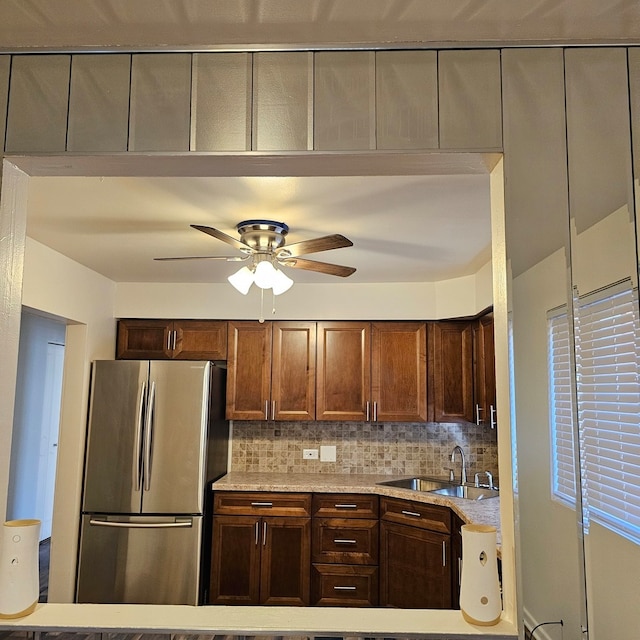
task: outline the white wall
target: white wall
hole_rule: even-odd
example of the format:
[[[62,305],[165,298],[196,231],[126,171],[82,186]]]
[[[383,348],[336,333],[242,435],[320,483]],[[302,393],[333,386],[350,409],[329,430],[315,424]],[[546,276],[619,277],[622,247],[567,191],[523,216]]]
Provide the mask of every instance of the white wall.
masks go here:
[[[289,291],[275,299],[276,313],[271,314],[273,297],[268,291],[264,297],[264,319],[311,319],[316,320],[339,319],[430,319],[472,316],[492,305],[492,271],[490,261],[474,275],[435,283],[323,284],[295,284]],[[227,284],[177,284],[119,283],[117,287],[115,310],[116,317],[258,319],[260,311],[260,292],[255,286],[245,297]]]

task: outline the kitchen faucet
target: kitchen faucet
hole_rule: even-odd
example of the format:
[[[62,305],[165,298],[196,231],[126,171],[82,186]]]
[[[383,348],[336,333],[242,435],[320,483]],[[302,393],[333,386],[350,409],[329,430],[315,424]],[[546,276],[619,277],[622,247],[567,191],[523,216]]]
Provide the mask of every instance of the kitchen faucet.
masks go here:
[[[451,462],[455,462],[455,456],[456,452],[460,452],[461,462],[461,485],[465,485],[467,481],[466,467],[465,462],[465,458],[464,453],[462,449],[459,445],[456,445],[453,450],[450,458]]]

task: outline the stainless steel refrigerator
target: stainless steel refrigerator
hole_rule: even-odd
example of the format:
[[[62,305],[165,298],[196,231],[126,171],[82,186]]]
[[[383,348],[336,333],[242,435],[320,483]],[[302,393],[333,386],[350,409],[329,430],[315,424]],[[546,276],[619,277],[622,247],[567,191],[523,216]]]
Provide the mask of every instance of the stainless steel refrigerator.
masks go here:
[[[226,472],[229,423],[224,419],[226,371],[213,363],[189,361],[120,361],[93,362],[85,466],[76,600],[85,603],[198,604],[206,486]]]

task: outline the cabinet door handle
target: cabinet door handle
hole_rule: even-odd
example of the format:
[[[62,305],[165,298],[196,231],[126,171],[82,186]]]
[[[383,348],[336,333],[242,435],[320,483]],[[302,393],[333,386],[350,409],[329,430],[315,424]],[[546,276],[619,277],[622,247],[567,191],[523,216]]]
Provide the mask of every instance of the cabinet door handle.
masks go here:
[[[338,509],[355,509],[357,508],[357,504],[345,503],[341,503],[339,504],[335,504],[334,507]]]
[[[400,512],[404,515],[421,518],[421,514],[420,513],[409,511],[403,510]]]
[[[480,417],[480,412],[484,409],[478,405],[480,404],[476,404],[476,423],[477,425],[481,425],[482,421]]]
[[[263,522],[263,541],[262,543],[264,547],[266,545],[267,531],[267,523],[265,522]]]
[[[377,417],[377,401],[374,401],[373,404],[373,422],[377,422],[378,418]]]
[[[259,521],[256,521],[255,526],[255,545],[257,546],[259,543]]]
[[[444,539],[442,542],[442,566],[445,567],[447,566],[446,557],[446,542]]]
[[[274,421],[275,421],[276,409],[276,402],[274,399],[272,402],[271,416],[271,420]]]
[[[370,419],[370,403],[368,400],[366,403],[366,413],[365,420],[368,422]]]
[[[272,502],[251,502],[251,506],[254,507],[271,507],[273,506]]]
[[[356,544],[357,542],[356,540],[352,539],[334,539],[333,543],[340,544]]]
[[[172,335],[173,331],[168,331],[167,334],[167,350],[170,351],[171,351],[171,343]]]
[[[495,429],[497,423],[495,418],[496,414],[496,410],[494,406],[492,404],[490,407],[490,425],[491,429]]]
[[[269,402],[267,399],[265,402],[265,420],[269,420]]]
[[[355,586],[334,586],[333,589],[337,591],[353,591],[357,589],[357,587]]]
[[[173,333],[172,350],[174,350],[174,352],[176,348],[177,330],[175,330],[171,333]]]

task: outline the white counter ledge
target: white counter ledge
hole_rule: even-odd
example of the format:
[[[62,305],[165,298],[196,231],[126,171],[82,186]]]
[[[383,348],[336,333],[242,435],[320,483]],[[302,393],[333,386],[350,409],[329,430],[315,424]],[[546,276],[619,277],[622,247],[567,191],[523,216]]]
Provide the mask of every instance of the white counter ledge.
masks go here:
[[[408,477],[408,475],[399,476],[372,474],[297,474],[279,473],[231,472],[212,484],[215,491],[258,491],[364,493],[369,493],[450,507],[466,524],[485,524],[495,526],[497,530],[498,552],[501,548],[500,525],[500,498],[484,500],[469,500],[436,495],[431,493],[386,486],[377,483]]]
[[[79,604],[40,604],[32,614],[20,619],[8,620],[0,619],[0,630],[39,632],[85,632],[173,634],[252,636],[345,636],[418,638],[428,640],[464,640],[470,638],[485,637],[494,640],[512,640],[518,637],[516,625],[504,620],[491,627],[474,626],[464,621],[459,610],[404,610],[387,608],[359,610],[344,608],[316,607],[216,606],[113,605]]]

